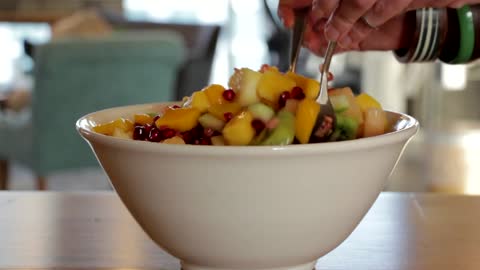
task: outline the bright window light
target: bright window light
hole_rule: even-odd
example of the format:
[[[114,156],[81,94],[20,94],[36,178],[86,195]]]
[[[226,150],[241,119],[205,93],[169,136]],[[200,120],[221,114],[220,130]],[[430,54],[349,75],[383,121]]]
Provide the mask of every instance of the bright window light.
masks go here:
[[[441,64],[441,74],[442,84],[443,88],[447,91],[460,91],[465,89],[467,81],[467,70],[466,65],[455,65]]]

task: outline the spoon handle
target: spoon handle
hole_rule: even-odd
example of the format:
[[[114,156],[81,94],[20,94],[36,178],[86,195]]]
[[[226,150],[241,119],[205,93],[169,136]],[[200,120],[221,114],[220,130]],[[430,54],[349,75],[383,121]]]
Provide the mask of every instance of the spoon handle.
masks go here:
[[[320,88],[319,95],[317,98],[317,102],[318,100],[320,104],[326,104],[328,101],[328,93],[327,95],[328,89],[327,91],[328,85],[328,76],[330,65],[336,46],[336,42],[329,41],[327,49],[324,63],[322,69],[320,83]]]
[[[305,30],[307,16],[308,14],[309,8],[304,8],[302,9],[298,9],[294,11],[295,19],[292,37],[291,41],[290,56],[290,65],[289,69],[292,73],[296,71],[296,66],[300,50],[303,42],[303,38]]]

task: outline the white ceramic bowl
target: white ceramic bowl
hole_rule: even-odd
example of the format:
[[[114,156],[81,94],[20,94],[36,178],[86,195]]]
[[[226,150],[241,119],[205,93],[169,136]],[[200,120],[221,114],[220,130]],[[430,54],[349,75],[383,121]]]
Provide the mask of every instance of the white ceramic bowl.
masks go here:
[[[91,131],[92,125],[132,115],[137,112],[147,112],[155,104],[147,104],[114,108],[93,113],[79,119],[76,126],[82,137],[88,142],[119,196],[132,215],[147,234],[163,249],[180,260],[184,270],[215,269],[288,269],[311,270],[318,259],[335,248],[347,238],[363,218],[382,190],[408,142],[418,130],[418,122],[410,116],[389,112],[389,117],[394,123],[395,131],[384,135],[351,141],[279,147],[249,146],[220,146],[168,145],[109,137]]]

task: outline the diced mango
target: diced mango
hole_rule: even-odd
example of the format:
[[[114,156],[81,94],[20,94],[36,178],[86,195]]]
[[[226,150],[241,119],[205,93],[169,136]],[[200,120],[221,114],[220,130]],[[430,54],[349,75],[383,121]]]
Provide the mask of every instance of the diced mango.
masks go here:
[[[305,99],[300,101],[297,108],[295,126],[295,131],[296,137],[300,143],[305,144],[309,142],[311,134],[316,123],[317,117],[320,112],[320,104],[315,101],[316,100],[310,99]]]
[[[355,99],[355,97],[352,90],[348,87],[345,87],[343,88],[332,89],[328,91],[328,95],[331,96],[339,96],[344,95],[347,99],[349,104],[348,109],[344,112],[341,114],[346,116],[351,117],[357,121],[359,125],[363,125],[364,119],[363,113],[360,107],[357,103]]]
[[[248,145],[253,139],[256,133],[254,129],[251,124],[253,117],[250,112],[244,111],[236,116],[226,124],[223,130],[223,135],[225,140],[228,145]]]
[[[202,91],[197,91],[192,94],[192,97],[190,105],[190,106],[197,109],[202,113],[206,112],[210,106],[210,102],[206,92]]]
[[[360,109],[364,112],[368,111],[367,110],[367,109],[372,108],[382,109],[382,107],[380,103],[374,98],[366,93],[361,93],[355,97],[356,102],[360,107]]]
[[[118,119],[104,124],[103,124],[93,127],[93,131],[106,135],[112,136],[116,128],[126,132],[133,130],[134,126],[133,122],[127,119],[121,118]]]
[[[289,91],[296,86],[295,81],[281,73],[275,71],[267,70],[263,74],[258,83],[257,88],[257,93],[259,97],[264,99],[277,105],[280,94],[285,91]]]
[[[162,143],[169,144],[186,144],[184,140],[180,137],[178,136],[174,136],[174,137],[166,139],[163,141],[162,142]]]
[[[194,108],[179,108],[177,109],[171,109],[167,110],[163,116],[158,119],[155,123],[157,127],[166,126],[175,130],[182,132],[188,131],[198,125],[198,119],[202,113],[198,109]]]
[[[154,123],[153,122],[154,117],[152,115],[146,114],[135,114],[134,117],[134,122],[141,125],[150,124]]]
[[[222,85],[216,84],[212,84],[201,90],[207,95],[210,105],[221,104],[226,102],[224,98],[223,97],[223,93],[225,90],[225,89]]]
[[[221,120],[225,120],[224,114],[229,112],[233,114],[234,115],[238,114],[242,109],[241,105],[235,102],[230,103],[218,104],[212,106],[208,108],[208,112],[217,118]]]
[[[302,88],[305,94],[306,98],[315,99],[316,99],[319,93],[320,89],[320,83],[316,80],[302,76],[302,75],[291,72],[287,72],[286,75],[288,77],[295,81],[296,85],[301,88]]]
[[[385,129],[387,125],[387,119],[386,114],[382,109],[374,108],[368,108],[365,113],[365,121],[363,129],[363,137],[370,137],[380,135],[385,133]]]

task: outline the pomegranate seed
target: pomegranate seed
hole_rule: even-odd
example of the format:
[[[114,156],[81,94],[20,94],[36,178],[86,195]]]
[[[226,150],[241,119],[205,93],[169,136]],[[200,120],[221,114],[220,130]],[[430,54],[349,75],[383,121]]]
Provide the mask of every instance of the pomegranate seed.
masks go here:
[[[199,144],[202,145],[210,145],[211,143],[211,142],[210,138],[203,138],[199,140]]]
[[[288,98],[289,100],[290,96],[290,92],[287,91],[283,91],[279,98],[278,104],[279,103],[280,108],[283,108],[285,105]]]
[[[225,113],[224,112],[224,117],[227,123],[228,122],[233,118],[233,113],[229,112]]]
[[[155,123],[160,117],[160,115],[156,115],[153,119],[153,123]]]
[[[294,87],[291,92],[291,96],[292,98],[297,100],[301,100],[305,98],[305,95],[303,89],[299,87]]]
[[[330,71],[327,76],[327,81],[332,81],[334,78],[334,76]]]
[[[146,134],[149,134],[153,126],[149,124],[145,124],[144,126]]]
[[[135,126],[133,134],[133,139],[136,140],[142,140],[142,141],[146,139],[147,137],[147,133],[145,127],[140,125],[141,126]]]
[[[149,141],[154,142],[160,142],[162,139],[162,133],[159,129],[155,128],[152,128],[149,133],[148,138]]]
[[[163,130],[162,131],[162,135],[163,139],[166,139],[174,137],[176,135],[176,131],[173,129],[167,128]]]
[[[175,109],[182,108],[180,106],[175,104],[175,105],[168,106],[170,107],[168,108]]]
[[[206,128],[205,130],[204,128],[204,136],[207,137],[212,137],[215,131],[214,130],[210,128]]]
[[[231,89],[227,89],[229,90],[225,90],[222,94],[223,98],[227,101],[231,101],[230,102],[234,100],[236,95],[234,91]]]
[[[261,133],[265,127],[266,126],[264,122],[263,121],[258,119],[254,119],[251,123],[252,127],[255,129],[257,135]]]
[[[192,133],[192,132],[187,131],[187,132],[182,133],[181,138],[182,136],[182,138],[185,142],[187,144],[192,144],[193,140],[194,142],[194,137]]]

